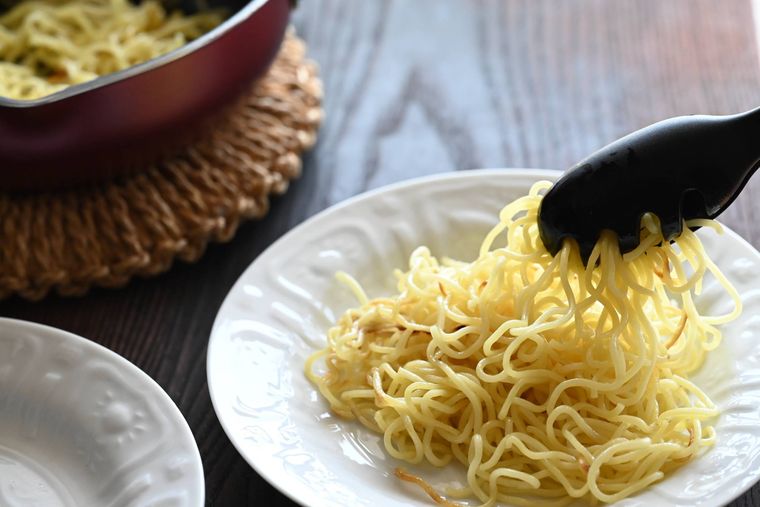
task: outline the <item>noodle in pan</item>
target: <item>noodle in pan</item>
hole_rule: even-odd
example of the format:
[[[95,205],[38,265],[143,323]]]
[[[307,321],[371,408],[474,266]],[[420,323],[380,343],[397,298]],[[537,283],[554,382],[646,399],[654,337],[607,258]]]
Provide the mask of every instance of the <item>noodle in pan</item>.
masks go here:
[[[223,18],[219,12],[211,11],[188,16],[179,12],[167,13],[157,0],[146,0],[136,5],[126,0],[28,0],[20,3],[0,16],[0,96],[28,100],[50,95],[71,85],[82,83],[132,66],[173,50],[202,35],[220,24]]]

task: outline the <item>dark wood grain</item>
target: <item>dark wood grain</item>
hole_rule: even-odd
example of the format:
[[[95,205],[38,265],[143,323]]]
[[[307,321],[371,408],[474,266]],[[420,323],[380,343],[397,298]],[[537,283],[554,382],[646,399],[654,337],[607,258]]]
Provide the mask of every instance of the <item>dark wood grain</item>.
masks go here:
[[[212,246],[197,265],[176,265],[172,271],[153,280],[138,280],[121,290],[96,290],[81,299],[51,298],[36,304],[13,300],[0,304],[0,314],[49,324],[83,335],[122,354],[157,380],[168,392],[186,416],[200,446],[206,477],[209,506],[293,505],[253,472],[231,446],[212,411],[205,376],[206,344],[214,316],[229,288],[247,265],[276,238],[314,212],[364,190],[414,176],[479,167],[527,167],[564,168],[596,148],[632,130],[668,116],[692,113],[729,113],[760,105],[760,66],[749,0],[639,0],[635,2],[600,0],[303,0],[293,21],[310,46],[310,54],[321,64],[325,85],[327,115],[317,147],[305,158],[304,175],[285,196],[276,200],[266,220],[245,225],[230,244]],[[753,181],[723,219],[754,244],[760,247],[760,180]],[[758,486],[731,506],[736,507],[760,505]]]

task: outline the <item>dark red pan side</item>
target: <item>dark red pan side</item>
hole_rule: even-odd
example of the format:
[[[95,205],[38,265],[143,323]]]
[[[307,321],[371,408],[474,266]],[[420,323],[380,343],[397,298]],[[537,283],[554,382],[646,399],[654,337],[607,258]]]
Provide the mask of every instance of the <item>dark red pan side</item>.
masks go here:
[[[264,73],[278,51],[288,22],[291,0],[269,0],[255,12],[207,44],[175,60],[126,78],[52,102],[24,107],[0,106],[0,188],[8,190],[52,188],[108,178],[136,169],[190,140],[208,120],[238,97],[254,79]]]

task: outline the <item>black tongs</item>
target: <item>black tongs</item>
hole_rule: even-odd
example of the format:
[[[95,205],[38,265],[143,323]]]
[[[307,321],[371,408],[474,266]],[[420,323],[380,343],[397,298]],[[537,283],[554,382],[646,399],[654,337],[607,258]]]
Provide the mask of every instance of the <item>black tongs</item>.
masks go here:
[[[603,229],[616,232],[621,252],[629,252],[639,245],[641,217],[648,212],[658,216],[664,238],[669,241],[681,234],[684,220],[700,218],[715,218],[733,202],[757,168],[760,161],[760,108],[749,112],[727,116],[694,115],[667,119],[630,134],[606,146],[575,165],[546,193],[539,210],[539,232],[544,245],[554,256],[566,238],[577,240],[582,260],[586,263]]]

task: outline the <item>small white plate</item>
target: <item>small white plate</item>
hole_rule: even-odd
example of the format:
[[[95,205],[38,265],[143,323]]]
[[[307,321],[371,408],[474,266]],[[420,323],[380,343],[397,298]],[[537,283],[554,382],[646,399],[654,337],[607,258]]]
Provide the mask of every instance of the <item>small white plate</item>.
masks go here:
[[[204,503],[204,479],[199,451],[188,426],[177,407],[156,382],[128,361],[103,347],[83,338],[54,328],[17,320],[0,319],[0,507],[202,507]]]
[[[341,269],[357,277],[371,297],[395,293],[394,268],[406,268],[409,255],[417,245],[428,245],[434,255],[474,260],[482,237],[495,223],[502,206],[527,192],[533,181],[557,178],[557,171],[487,170],[442,175],[405,182],[362,195],[331,208],[296,227],[265,251],[242,275],[222,305],[212,331],[208,353],[208,380],[212,401],[224,429],[241,454],[261,476],[297,502],[310,506],[432,506],[432,502],[416,487],[399,482],[391,473],[400,463],[386,456],[380,437],[354,423],[346,422],[331,415],[325,402],[303,375],[303,363],[312,351],[325,345],[325,332],[342,312],[356,303],[350,293],[334,281],[334,273]],[[760,287],[757,282],[760,271],[760,254],[731,230],[721,237],[707,231],[700,234],[709,252],[743,297],[745,308],[741,319],[724,328],[724,342],[694,378],[723,411],[716,428],[718,444],[706,454],[642,493],[617,504],[628,506],[717,506],[731,501],[760,479]],[[464,469],[455,465],[442,470],[412,468],[436,484],[464,478]],[[698,301],[705,310],[722,310],[731,305],[709,281]]]

